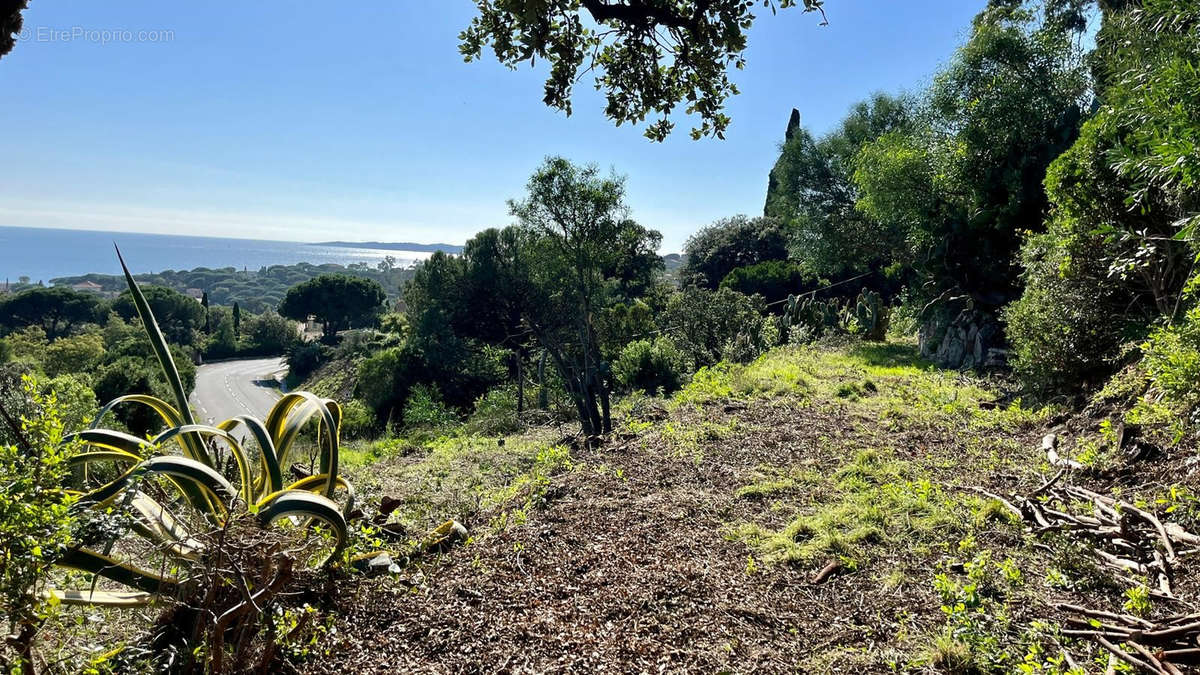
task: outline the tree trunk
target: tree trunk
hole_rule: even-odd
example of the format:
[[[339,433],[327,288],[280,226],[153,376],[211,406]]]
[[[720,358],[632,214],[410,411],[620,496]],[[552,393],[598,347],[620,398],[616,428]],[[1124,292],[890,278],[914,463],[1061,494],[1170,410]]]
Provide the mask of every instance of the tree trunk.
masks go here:
[[[538,407],[543,410],[548,410],[548,392],[546,387],[545,372],[548,353],[544,348],[538,364],[537,375],[539,388],[538,393]]]
[[[515,351],[516,359],[516,373],[518,385],[518,393],[517,410],[518,416],[524,412],[524,391],[525,385],[523,367],[523,358],[520,349]]]

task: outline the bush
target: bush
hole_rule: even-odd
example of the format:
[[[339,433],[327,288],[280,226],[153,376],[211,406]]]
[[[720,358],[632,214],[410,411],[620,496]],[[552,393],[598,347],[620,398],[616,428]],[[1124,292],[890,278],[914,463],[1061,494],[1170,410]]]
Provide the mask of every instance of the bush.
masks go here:
[[[312,374],[331,358],[332,350],[318,342],[297,342],[289,348],[286,355],[286,361],[289,368],[289,375],[296,380],[304,380]]]
[[[781,221],[771,218],[750,218],[740,215],[715,222],[688,238],[685,247],[687,259],[681,271],[681,276],[685,284],[695,285],[714,290],[730,272],[739,267],[755,264],[770,260],[785,260],[788,256],[787,237]]]
[[[1153,386],[1162,392],[1165,403],[1191,417],[1200,407],[1200,389],[1196,385],[1200,380],[1200,306],[1190,310],[1182,321],[1175,325],[1157,329],[1142,346],[1144,357],[1142,364]]]
[[[1086,383],[1097,384],[1114,371],[1122,346],[1145,335],[1145,316],[1134,316],[1124,312],[1134,298],[1127,289],[1109,278],[1107,266],[1092,250],[1090,235],[1076,236],[1065,231],[1060,223],[1052,223],[1050,232],[1029,238],[1022,249],[1026,286],[1021,296],[1007,308],[1002,315],[1012,350],[1011,366],[1020,378],[1034,390],[1045,392],[1071,389]]]
[[[74,517],[70,508],[75,498],[61,488],[69,473],[68,458],[77,451],[73,445],[63,443],[64,427],[56,399],[53,395],[44,396],[35,379],[26,376],[22,391],[35,410],[19,422],[22,428],[20,438],[0,445],[0,484],[5,486],[0,492],[0,550],[5,563],[0,566],[0,597],[11,637],[6,641],[16,653],[14,659],[0,656],[0,662],[25,663],[32,667],[30,650],[37,625],[43,615],[41,592],[54,563],[70,544]],[[5,416],[13,420],[13,413],[5,407]]]
[[[753,265],[736,268],[726,275],[720,284],[720,288],[727,288],[748,295],[760,294],[769,303],[784,300],[790,295],[816,289],[816,279],[799,265],[793,262],[780,260],[772,260]]]
[[[371,437],[375,429],[375,417],[372,411],[363,402],[356,399],[352,399],[342,406],[341,434],[344,439],[354,439]]]
[[[639,340],[626,345],[613,367],[614,375],[619,383],[627,389],[637,389],[652,395],[671,395],[682,386],[687,369],[685,357],[671,340],[661,337],[651,340]]]
[[[247,321],[244,330],[248,337],[249,348],[254,354],[265,355],[272,355],[283,354],[299,340],[298,324],[272,311],[267,311]]]
[[[377,420],[388,421],[402,404],[407,395],[411,380],[409,373],[412,363],[410,356],[403,348],[393,347],[379,352],[363,360],[358,366],[356,395],[374,412]]]
[[[711,291],[692,287],[670,297],[663,315],[663,327],[669,331],[691,368],[698,368],[721,361],[728,345],[740,342],[761,348],[762,313],[763,305],[761,298],[750,297],[727,288]]]
[[[437,389],[431,385],[419,384],[413,387],[405,405],[403,416],[404,423],[407,428],[438,429],[456,423],[458,419],[454,412],[445,406]]]
[[[94,387],[98,400],[106,403],[126,394],[137,394],[154,395],[154,373],[148,369],[145,361],[131,356],[124,356],[98,370]],[[121,405],[114,408],[112,413],[120,423],[135,435],[144,436],[162,426],[162,420],[149,406],[135,405]]]
[[[474,412],[467,421],[470,432],[485,435],[502,435],[517,432],[523,427],[517,412],[517,391],[514,385],[507,385],[491,389],[476,400]]]

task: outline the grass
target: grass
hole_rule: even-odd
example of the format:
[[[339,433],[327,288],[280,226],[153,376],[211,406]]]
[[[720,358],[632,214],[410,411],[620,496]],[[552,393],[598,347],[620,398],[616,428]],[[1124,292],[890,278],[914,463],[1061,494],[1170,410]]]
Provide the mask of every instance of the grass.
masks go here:
[[[1048,407],[1026,408],[1019,399],[1005,406],[994,406],[995,394],[982,382],[957,372],[939,370],[920,358],[914,343],[892,343],[875,344],[796,346],[773,349],[747,365],[721,364],[701,370],[673,399],[674,405],[698,405],[722,399],[752,400],[785,398],[794,402],[819,401],[855,405],[858,410],[890,420],[893,426],[910,424],[943,425],[965,421],[980,431],[1005,431],[1031,428],[1047,421],[1056,410]]]
[[[375,505],[384,495],[402,500],[390,520],[413,533],[423,532],[448,519],[456,519],[473,529],[488,526],[502,511],[521,509],[540,498],[553,474],[573,469],[569,449],[551,441],[547,430],[508,438],[502,446],[495,438],[459,432],[416,442],[407,438],[349,444],[343,452],[343,465],[368,505]],[[487,522],[479,521],[485,514],[492,514]]]
[[[864,450],[815,487],[813,500],[778,531],[752,522],[740,523],[731,528],[732,535],[744,541],[765,561],[811,565],[832,557],[840,559],[845,567],[858,568],[870,561],[878,550],[898,545],[918,550],[922,545],[929,546],[962,533],[971,509],[966,501],[953,498],[926,478],[918,477],[913,465],[874,450]],[[778,493],[796,486],[795,478],[755,482],[739,490],[739,497]]]

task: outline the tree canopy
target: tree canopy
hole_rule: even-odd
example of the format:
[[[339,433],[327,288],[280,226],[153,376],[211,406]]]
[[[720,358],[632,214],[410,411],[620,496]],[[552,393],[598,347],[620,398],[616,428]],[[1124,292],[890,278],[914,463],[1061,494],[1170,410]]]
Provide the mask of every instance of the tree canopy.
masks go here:
[[[546,81],[544,103],[570,115],[573,88],[588,72],[596,72],[595,88],[604,91],[607,102],[604,113],[618,125],[656,119],[645,130],[646,137],[660,142],[674,130],[673,114],[681,105],[687,114],[699,117],[699,124],[691,130],[693,138],[708,136],[723,138],[731,119],[724,113],[726,100],[739,92],[729,76],[729,70],[744,68],[748,32],[756,18],[755,5],[774,11],[800,5],[806,12],[823,12],[824,0],[552,0],[535,4],[518,0],[476,0],[478,14],[460,36],[460,50],[468,61],[479,59],[489,46],[499,62],[510,67],[540,59],[549,62],[550,73]]]
[[[788,258],[788,238],[781,221],[773,218],[750,218],[740,215],[718,221],[694,233],[685,244],[686,261],[681,271],[681,278],[684,283],[715,290],[728,274],[738,267],[753,265],[771,260],[782,260]]]
[[[196,334],[204,324],[205,316],[204,308],[196,299],[169,288],[158,286],[145,286],[142,290],[164,335],[171,343],[179,345],[193,345],[196,341]],[[112,307],[115,312],[128,322],[139,316],[131,295],[126,291],[115,300]]]
[[[102,301],[97,295],[76,291],[72,288],[55,286],[47,288],[37,287],[0,299],[0,325],[10,331],[26,326],[40,326],[51,340],[70,332],[74,326],[96,320]]]
[[[28,0],[0,0],[0,58],[10,52],[15,44],[15,36],[21,32],[23,26],[22,11],[28,7]]]
[[[383,311],[386,298],[385,292],[379,283],[371,280],[339,274],[318,276],[289,289],[279,308],[279,315],[299,321],[307,321],[310,315],[323,324],[324,339],[332,340],[340,330],[372,325]]]

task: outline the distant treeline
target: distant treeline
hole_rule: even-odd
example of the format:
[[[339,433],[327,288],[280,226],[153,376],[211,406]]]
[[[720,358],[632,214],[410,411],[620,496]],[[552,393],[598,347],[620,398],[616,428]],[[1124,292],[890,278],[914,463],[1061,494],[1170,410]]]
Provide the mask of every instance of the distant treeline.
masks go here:
[[[322,246],[353,248],[360,248],[414,252],[441,252],[451,254],[462,254],[463,246],[437,243],[433,244],[421,244],[409,242],[365,242],[331,241],[329,242],[320,242],[313,245]]]
[[[399,299],[404,282],[412,278],[413,268],[397,266],[396,260],[390,257],[372,267],[364,263],[353,263],[347,266],[330,263],[317,265],[305,263],[264,267],[255,271],[239,270],[233,267],[213,269],[201,267],[186,271],[165,270],[159,273],[134,275],[139,284],[167,287],[185,293],[190,289],[197,289],[207,294],[211,305],[231,306],[236,302],[244,309],[254,313],[277,309],[288,289],[322,274],[342,274],[374,280],[382,285],[389,299],[393,301]],[[99,285],[104,295],[115,295],[126,289],[124,278],[114,275],[89,274],[51,279],[54,286],[71,286],[89,281]]]

